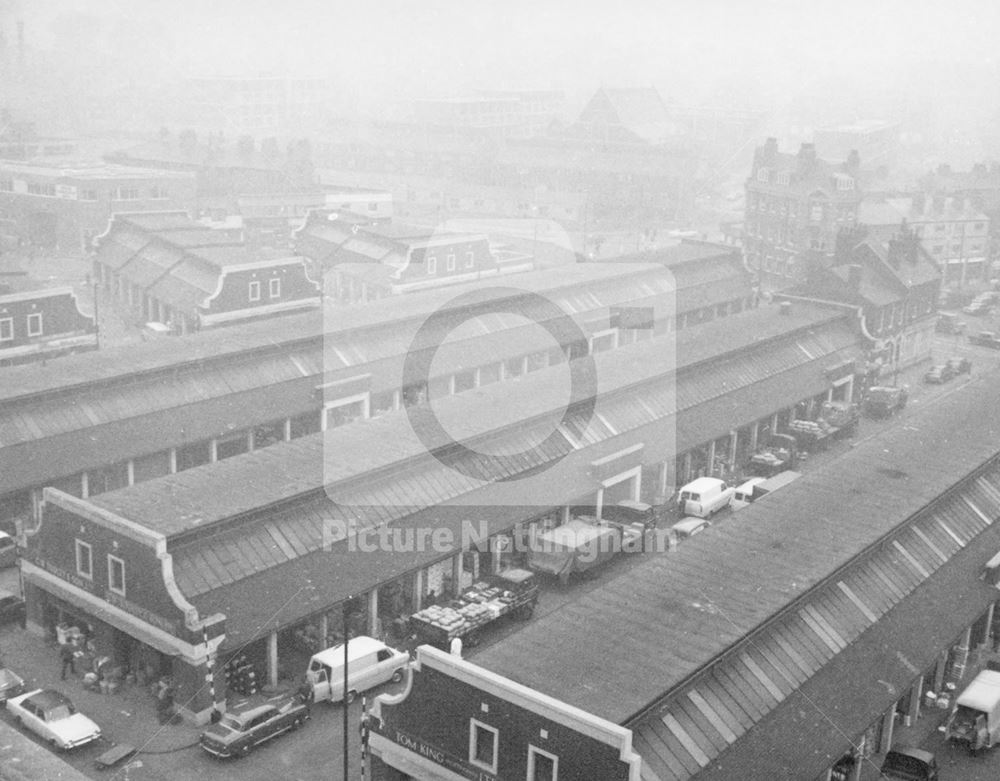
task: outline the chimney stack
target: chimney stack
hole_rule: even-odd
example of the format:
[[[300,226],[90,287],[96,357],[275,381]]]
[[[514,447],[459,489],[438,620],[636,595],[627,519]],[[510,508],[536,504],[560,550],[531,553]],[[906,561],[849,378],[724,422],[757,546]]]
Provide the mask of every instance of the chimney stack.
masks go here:
[[[784,316],[787,316],[791,314],[791,309],[792,305],[790,301],[785,300],[780,302],[779,307],[779,313]]]
[[[777,157],[778,151],[778,145],[776,137],[768,137],[762,149],[761,155],[762,161],[770,163]]]
[[[845,163],[845,169],[851,173],[856,173],[860,168],[860,155],[856,149],[852,149],[849,154]]]
[[[926,209],[926,195],[922,192],[912,195],[911,206],[911,213],[918,216],[923,215]]]
[[[811,143],[803,143],[797,155],[798,161],[798,169],[800,173],[807,173],[813,169],[817,161],[817,157],[815,145]]]

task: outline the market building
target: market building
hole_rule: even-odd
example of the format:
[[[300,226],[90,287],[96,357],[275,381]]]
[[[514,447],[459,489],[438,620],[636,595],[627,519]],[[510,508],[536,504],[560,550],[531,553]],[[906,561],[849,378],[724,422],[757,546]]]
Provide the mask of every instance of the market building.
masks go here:
[[[391,638],[399,618],[516,560],[519,552],[505,540],[567,521],[574,505],[601,507],[626,499],[662,502],[676,485],[700,474],[734,475],[764,430],[775,430],[796,415],[801,404],[850,395],[858,340],[844,314],[804,306],[752,309],[674,332],[652,333],[629,343],[579,354],[572,343],[560,346],[561,361],[546,351],[546,366],[518,370],[516,382],[476,383],[474,393],[436,394],[434,380],[428,386],[448,438],[427,427],[428,405],[402,403],[368,420],[377,372],[322,385],[327,405],[319,424],[326,430],[249,451],[246,434],[234,433],[242,454],[80,500],[50,487],[43,491],[40,527],[29,535],[24,566],[31,627],[52,632],[61,612],[84,624],[112,623],[135,641],[173,619],[172,643],[190,643],[192,631],[213,616],[225,616],[208,637],[221,637],[217,648],[188,651],[172,660],[174,678],[187,682],[180,698],[194,697],[189,717],[203,719],[216,703],[206,702],[199,683],[216,649],[221,670],[236,652],[256,669],[255,679],[271,684],[294,674],[306,655],[337,640],[340,606],[348,595],[360,597],[365,607],[352,630]],[[124,588],[139,605],[126,616],[106,609],[109,598],[101,567],[86,565],[96,587],[81,573],[79,556],[46,531],[52,514],[80,516],[57,524],[79,530],[77,549],[92,550],[102,563],[134,528],[157,541],[163,591],[194,610],[182,625],[171,604]],[[461,363],[470,351],[458,341],[437,348],[435,363],[456,368],[455,379],[473,367]],[[593,361],[594,393],[575,386],[566,405],[565,369]],[[122,569],[152,571],[139,560],[123,557],[109,575],[120,586]],[[480,453],[519,451],[519,455],[484,457],[453,448],[456,442],[473,442]],[[449,538],[433,545],[420,545],[421,530],[434,528]],[[401,535],[402,543],[383,547],[376,536],[383,527]],[[512,364],[495,353],[486,358],[504,375]],[[520,334],[520,349],[533,349],[530,334]],[[216,693],[224,699],[227,689],[217,676]],[[480,377],[493,369],[487,363],[472,372]],[[476,540],[465,532],[471,522]]]
[[[241,240],[234,239],[227,231],[218,231],[194,221],[182,212],[158,212],[146,214],[116,214],[95,242],[94,275],[100,288],[109,293],[127,313],[141,323],[158,322],[182,334],[207,328],[320,307],[320,287],[309,275],[303,260],[275,250],[259,249],[252,252]]]
[[[399,224],[372,221],[340,212],[315,211],[295,235],[296,251],[311,261],[318,274],[323,274],[326,294],[335,300],[345,303],[358,303],[410,292],[533,270],[533,258],[523,253],[494,251],[486,235],[421,229]]]
[[[0,160],[0,231],[25,243],[82,254],[89,250],[92,240],[106,229],[109,219],[117,212],[188,210],[195,205],[195,178],[189,173],[161,170],[157,171],[101,161],[71,161],[59,158],[28,161]]]
[[[29,524],[38,517],[42,487],[50,485],[82,498],[298,438],[358,417],[374,417],[426,400],[464,393],[483,385],[514,380],[548,366],[554,342],[528,329],[519,318],[489,317],[480,335],[459,341],[470,355],[484,356],[482,366],[457,357],[422,382],[403,381],[402,367],[414,333],[430,314],[448,306],[453,299],[493,285],[491,281],[423,291],[393,298],[247,322],[238,329],[219,329],[145,343],[140,358],[132,345],[61,359],[58,371],[48,366],[12,367],[0,392],[0,466],[0,522]],[[582,328],[588,351],[604,352],[650,337],[650,332],[621,322],[622,307],[652,308],[657,317],[653,333],[668,334],[703,319],[702,311],[739,313],[756,305],[748,281],[734,286],[679,269],[674,275],[655,265],[578,264],[512,277],[504,283],[553,302]]]
[[[12,277],[0,283],[0,367],[45,360],[63,355],[98,349],[98,336],[95,318],[80,311],[75,292],[69,287],[46,288],[35,284],[23,284],[19,278]]]
[[[420,647],[405,692],[396,697],[380,697],[376,701],[369,720],[369,741],[372,756],[371,777],[377,781],[403,781],[410,778],[450,780],[482,777],[527,779],[598,778],[604,781],[636,781],[640,780],[641,759],[631,747],[631,733],[618,725],[603,720],[431,647]]]
[[[943,402],[909,415],[906,425],[886,429],[731,519],[683,543],[676,553],[654,557],[559,610],[530,623],[509,638],[471,655],[474,664],[630,729],[643,764],[642,778],[656,781],[763,778],[829,779],[835,764],[859,780],[864,759],[891,746],[896,723],[917,719],[939,694],[973,676],[995,644],[996,556],[1000,548],[1000,453],[997,448],[998,426],[991,411],[1000,400],[996,373],[978,376]],[[628,665],[606,664],[625,653]]]

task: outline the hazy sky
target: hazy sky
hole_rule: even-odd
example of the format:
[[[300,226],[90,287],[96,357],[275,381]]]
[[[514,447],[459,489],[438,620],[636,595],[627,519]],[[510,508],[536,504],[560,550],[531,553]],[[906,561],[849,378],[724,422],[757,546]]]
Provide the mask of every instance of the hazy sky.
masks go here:
[[[755,85],[780,94],[823,81],[872,78],[892,82],[914,63],[941,60],[979,68],[992,67],[1000,36],[999,0],[840,0],[820,3],[785,0],[624,0],[597,2],[505,0],[350,0],[0,0],[0,22],[9,41],[14,38],[14,18],[24,18],[29,44],[40,49],[81,46],[140,59],[148,68],[164,74],[274,72],[333,76],[362,90],[389,91],[398,95],[446,95],[473,86],[549,86],[590,91],[598,84],[655,85],[677,99],[705,99],[727,84]]]

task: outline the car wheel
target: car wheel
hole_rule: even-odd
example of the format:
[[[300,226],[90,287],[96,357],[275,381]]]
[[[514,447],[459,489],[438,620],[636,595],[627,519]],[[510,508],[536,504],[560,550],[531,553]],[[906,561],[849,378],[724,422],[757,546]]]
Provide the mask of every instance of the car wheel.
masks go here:
[[[391,679],[392,683],[399,683],[403,679],[404,673],[403,669],[398,669],[393,672]]]
[[[248,743],[240,748],[239,751],[240,756],[244,756],[244,757],[248,755],[252,752],[254,747],[252,743]]]
[[[291,727],[293,731],[297,730],[301,727],[303,723],[303,719],[300,717],[293,720]]]

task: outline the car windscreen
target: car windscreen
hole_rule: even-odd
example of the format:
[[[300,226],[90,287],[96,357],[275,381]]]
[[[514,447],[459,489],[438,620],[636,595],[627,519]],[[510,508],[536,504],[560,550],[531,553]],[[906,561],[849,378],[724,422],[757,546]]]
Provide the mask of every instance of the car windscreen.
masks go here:
[[[61,704],[48,709],[45,713],[45,720],[50,722],[68,718],[77,712],[71,704]]]

